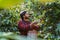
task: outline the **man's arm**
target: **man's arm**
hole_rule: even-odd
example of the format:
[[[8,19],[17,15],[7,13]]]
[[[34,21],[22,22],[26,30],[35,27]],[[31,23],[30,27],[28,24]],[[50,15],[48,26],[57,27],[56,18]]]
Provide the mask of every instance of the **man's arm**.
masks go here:
[[[32,30],[34,30],[39,31],[40,29],[40,27],[37,22],[34,22],[30,24],[31,31]]]

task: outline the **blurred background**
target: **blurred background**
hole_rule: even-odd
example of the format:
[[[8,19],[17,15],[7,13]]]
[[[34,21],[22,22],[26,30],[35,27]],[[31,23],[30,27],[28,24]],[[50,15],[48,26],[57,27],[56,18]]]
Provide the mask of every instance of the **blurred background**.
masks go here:
[[[38,21],[39,26],[40,24],[40,30],[38,34],[38,40],[60,40],[60,0],[21,0],[23,1],[19,0],[7,0],[3,1],[5,0],[0,0],[0,40],[19,40],[20,36],[19,37],[19,32],[17,28],[18,26],[17,25],[20,19],[20,12],[25,10],[28,11],[28,12],[31,16],[30,20],[32,21],[32,22],[36,20],[37,21]]]

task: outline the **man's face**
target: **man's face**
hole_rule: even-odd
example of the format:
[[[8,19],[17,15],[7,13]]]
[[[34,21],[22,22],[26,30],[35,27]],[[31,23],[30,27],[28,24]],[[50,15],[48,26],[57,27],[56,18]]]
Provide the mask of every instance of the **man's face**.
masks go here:
[[[29,19],[30,16],[27,12],[24,16],[25,19]]]

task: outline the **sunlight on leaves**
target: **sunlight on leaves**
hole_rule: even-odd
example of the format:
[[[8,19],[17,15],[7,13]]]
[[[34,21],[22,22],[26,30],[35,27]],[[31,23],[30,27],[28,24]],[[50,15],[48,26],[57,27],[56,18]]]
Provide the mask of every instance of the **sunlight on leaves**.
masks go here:
[[[42,3],[53,2],[55,2],[55,0],[39,0],[41,4]]]
[[[22,0],[0,0],[0,8],[5,8],[10,7],[14,5],[19,4],[23,2],[24,2],[24,0],[20,1]]]

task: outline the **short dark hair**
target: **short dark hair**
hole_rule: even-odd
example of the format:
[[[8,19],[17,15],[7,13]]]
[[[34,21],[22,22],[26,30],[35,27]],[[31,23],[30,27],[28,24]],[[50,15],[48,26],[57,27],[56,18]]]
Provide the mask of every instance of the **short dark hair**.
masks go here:
[[[20,16],[23,21],[23,16],[25,15],[27,11],[22,11],[24,12],[20,13]]]

